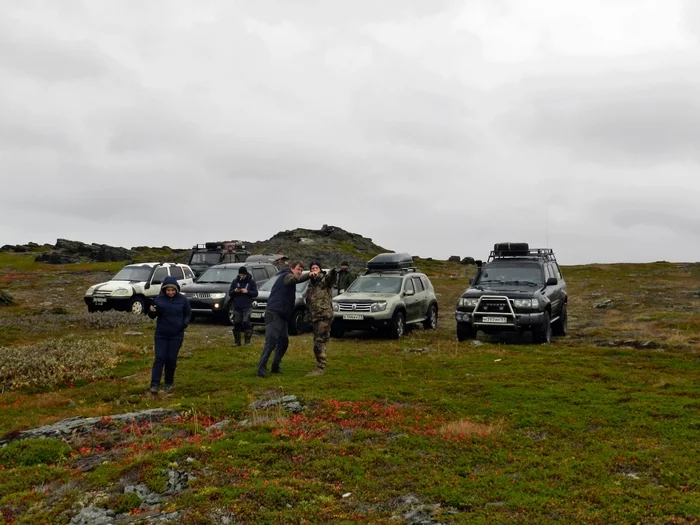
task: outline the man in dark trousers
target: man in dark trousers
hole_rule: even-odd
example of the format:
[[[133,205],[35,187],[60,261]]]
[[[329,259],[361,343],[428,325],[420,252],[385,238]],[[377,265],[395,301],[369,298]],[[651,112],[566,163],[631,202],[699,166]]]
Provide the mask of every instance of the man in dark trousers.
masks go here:
[[[267,377],[267,363],[274,350],[274,356],[271,368],[271,373],[281,373],[280,366],[283,357],[287,350],[289,342],[288,335],[288,323],[293,313],[296,295],[296,285],[309,279],[311,275],[307,274],[302,276],[303,264],[296,260],[290,262],[288,267],[280,271],[270,292],[265,313],[265,325],[266,331],[264,348],[261,354],[257,371],[258,377]]]
[[[343,261],[341,263],[339,272],[337,273],[336,286],[334,286],[338,289],[338,293],[343,293],[352,283],[354,279],[349,270],[349,266],[347,262]]]
[[[242,266],[239,269],[238,277],[231,284],[229,292],[233,305],[233,333],[235,346],[241,346],[241,330],[245,335],[245,345],[250,347],[252,335],[252,326],[250,322],[250,316],[252,309],[253,300],[258,296],[257,284],[253,278],[247,271],[246,267]]]

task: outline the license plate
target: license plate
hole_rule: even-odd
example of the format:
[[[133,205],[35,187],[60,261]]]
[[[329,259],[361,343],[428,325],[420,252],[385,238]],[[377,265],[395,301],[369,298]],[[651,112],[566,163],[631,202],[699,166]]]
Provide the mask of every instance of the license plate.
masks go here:
[[[93,304],[97,305],[101,305],[105,304],[106,300],[105,298],[93,298]]]
[[[345,314],[342,316],[343,320],[363,320],[365,316],[358,314]]]
[[[500,317],[487,316],[483,317],[482,321],[488,323],[507,323],[507,318],[505,317]]]
[[[251,313],[250,317],[253,318],[259,319],[264,317],[264,313],[260,312],[255,312]]]

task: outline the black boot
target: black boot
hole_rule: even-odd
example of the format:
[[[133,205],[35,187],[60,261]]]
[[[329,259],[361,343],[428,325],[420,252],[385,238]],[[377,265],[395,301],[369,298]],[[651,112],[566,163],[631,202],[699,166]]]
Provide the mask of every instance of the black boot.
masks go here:
[[[247,346],[251,346],[252,332],[253,331],[246,331],[245,334],[245,345]]]
[[[233,332],[234,338],[234,346],[241,346],[241,334],[240,330],[235,330],[235,328]]]

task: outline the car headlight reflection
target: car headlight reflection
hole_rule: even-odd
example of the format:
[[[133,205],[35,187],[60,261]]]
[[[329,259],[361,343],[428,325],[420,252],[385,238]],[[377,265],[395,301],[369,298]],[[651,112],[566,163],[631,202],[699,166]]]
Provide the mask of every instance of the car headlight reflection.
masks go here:
[[[382,301],[380,302],[376,302],[371,305],[371,311],[374,312],[378,312],[386,310],[387,306],[387,302],[386,301]]]
[[[227,295],[224,293],[212,293],[210,297],[212,298],[210,299],[222,299]]]
[[[471,309],[475,308],[479,300],[478,298],[465,298],[463,297],[459,299],[457,306],[459,308],[464,308]]]
[[[130,290],[126,288],[119,288],[115,290],[114,290],[111,295],[117,297],[122,297],[131,295]]]
[[[338,312],[339,311],[339,307],[338,303],[334,303],[336,302],[332,303],[332,308],[334,312]]]

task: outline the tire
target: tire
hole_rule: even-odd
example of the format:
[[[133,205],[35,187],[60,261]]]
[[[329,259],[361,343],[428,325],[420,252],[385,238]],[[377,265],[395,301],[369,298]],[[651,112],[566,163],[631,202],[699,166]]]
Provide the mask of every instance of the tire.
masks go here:
[[[293,315],[288,324],[288,330],[290,335],[298,335],[304,332],[305,328],[305,311],[302,309],[298,309],[293,312]]]
[[[331,337],[340,339],[344,336],[345,330],[343,326],[339,323],[337,322],[333,322],[331,326]]]
[[[141,315],[146,314],[147,310],[145,297],[137,296],[132,299],[129,307],[129,311],[134,314]]]
[[[403,337],[406,333],[406,327],[405,314],[401,311],[397,311],[394,315],[391,322],[390,335],[391,339],[399,339]]]
[[[469,324],[465,323],[457,323],[457,338],[459,342],[476,339],[477,334],[477,330]]]
[[[538,344],[544,344],[551,343],[552,339],[552,326],[550,322],[550,315],[548,311],[545,311],[542,325],[535,327],[532,331],[532,335],[533,343]]]
[[[438,313],[436,305],[432,304],[429,308],[426,318],[423,324],[424,329],[428,330],[436,330],[438,325]]]
[[[94,313],[98,311],[98,307],[93,304],[88,304],[87,307],[89,313]]]
[[[234,324],[234,305],[233,301],[231,301],[228,306],[227,311],[226,318],[229,324],[232,325]]]
[[[568,318],[567,305],[565,302],[562,306],[560,314],[559,319],[552,324],[552,331],[553,335],[558,336],[566,336],[568,328]]]

